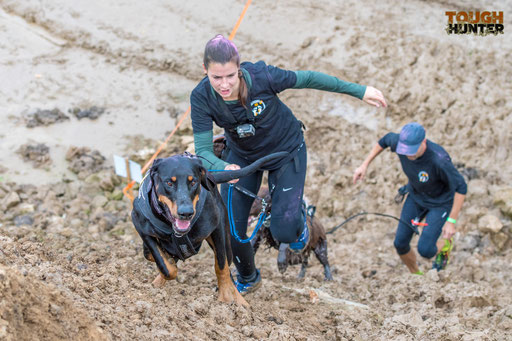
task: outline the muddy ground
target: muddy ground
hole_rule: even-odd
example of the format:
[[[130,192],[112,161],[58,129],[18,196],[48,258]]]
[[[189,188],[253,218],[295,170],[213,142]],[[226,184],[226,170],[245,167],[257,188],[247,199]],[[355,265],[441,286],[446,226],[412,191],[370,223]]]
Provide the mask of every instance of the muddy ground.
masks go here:
[[[305,340],[509,340],[512,336],[512,173],[510,167],[512,139],[512,83],[511,4],[486,1],[334,1],[253,1],[235,39],[244,60],[258,60],[289,69],[313,69],[381,89],[389,102],[388,109],[376,109],[347,96],[310,90],[287,90],[280,96],[305,123],[309,155],[306,194],[317,207],[317,216],[328,229],[361,210],[398,215],[401,207],[393,202],[397,188],[406,182],[396,155],[386,152],[373,162],[366,182],[352,186],[352,173],[379,137],[413,120],[424,124],[430,139],[443,145],[468,179],[469,192],[459,221],[452,261],[444,272],[429,271],[423,276],[410,276],[392,249],[395,221],[371,216],[355,219],[328,237],[334,281],[324,282],[322,266],[312,258],[304,281],[295,280],[300,267],[291,267],[283,276],[277,271],[275,250],[259,250],[256,261],[263,277],[262,289],[246,296],[250,309],[216,302],[213,254],[206,244],[198,255],[179,265],[178,280],[158,289],[151,285],[157,269],[142,257],[141,242],[129,220],[130,202],[120,193],[126,182],[113,174],[112,155],[117,154],[145,163],[188,107],[188,95],[202,76],[202,52],[205,42],[217,33],[228,35],[243,7],[244,1],[163,2],[154,0],[109,2],[27,1],[0,0],[0,137],[0,202],[3,214],[0,219],[0,340],[233,340],[246,339]],[[483,37],[449,35],[444,31],[447,10],[503,10],[505,21],[504,35]],[[189,119],[160,155],[167,156],[193,149]],[[427,271],[432,263],[421,259],[421,268]]]

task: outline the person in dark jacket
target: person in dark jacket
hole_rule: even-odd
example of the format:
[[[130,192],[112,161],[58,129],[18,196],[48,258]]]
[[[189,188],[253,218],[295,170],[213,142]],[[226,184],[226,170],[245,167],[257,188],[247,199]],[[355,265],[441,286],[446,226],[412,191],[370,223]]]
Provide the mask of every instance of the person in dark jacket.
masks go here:
[[[454,166],[448,153],[439,145],[427,139],[424,127],[418,123],[414,122],[405,125],[401,130],[400,134],[390,132],[380,139],[361,165],[355,171],[353,177],[353,183],[364,178],[368,167],[372,160],[386,148],[397,153],[404,172],[408,178],[407,190],[408,195],[403,207],[394,242],[394,246],[402,261],[412,274],[424,274],[418,267],[415,251],[410,248],[410,244],[414,231],[408,224],[413,221],[417,222],[426,219],[426,224],[420,236],[418,243],[418,252],[422,257],[429,258],[436,256],[432,266],[439,271],[446,266],[452,245],[452,237],[456,231],[456,222],[465,198],[467,190],[467,185],[464,179]]]
[[[209,169],[218,170],[238,169],[268,154],[283,151],[289,152],[289,157],[265,165],[268,175],[269,188],[272,192],[272,207],[270,229],[273,236],[282,246],[281,254],[288,248],[299,253],[307,244],[308,234],[302,207],[302,201],[307,162],[307,155],[301,123],[277,95],[285,89],[309,88],[348,94],[378,107],[387,105],[382,93],[373,87],[346,82],[322,73],[309,71],[288,71],[267,64],[262,61],[242,63],[234,43],[218,34],[206,44],[204,55],[204,69],[206,76],[193,90],[191,96],[191,116],[196,154],[205,159],[204,165]],[[249,243],[242,243],[232,235],[232,246],[237,273],[236,285],[242,294],[258,287],[261,282],[261,275],[255,266],[253,249]],[[242,238],[246,238],[248,215],[254,199],[234,190],[232,199],[236,234]],[[213,151],[213,122],[218,126],[224,128],[227,148],[226,156],[222,160],[216,157]],[[264,172],[260,171],[239,180],[239,185],[254,193],[258,192]],[[221,191],[224,201],[228,199],[228,185],[223,185]]]

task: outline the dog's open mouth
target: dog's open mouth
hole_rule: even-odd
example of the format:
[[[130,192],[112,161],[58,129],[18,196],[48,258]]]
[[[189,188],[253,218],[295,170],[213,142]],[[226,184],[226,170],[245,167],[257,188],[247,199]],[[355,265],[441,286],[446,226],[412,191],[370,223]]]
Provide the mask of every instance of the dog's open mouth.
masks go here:
[[[189,220],[183,220],[176,218],[174,228],[175,233],[177,237],[180,237],[187,233],[190,229],[190,225],[191,221]]]

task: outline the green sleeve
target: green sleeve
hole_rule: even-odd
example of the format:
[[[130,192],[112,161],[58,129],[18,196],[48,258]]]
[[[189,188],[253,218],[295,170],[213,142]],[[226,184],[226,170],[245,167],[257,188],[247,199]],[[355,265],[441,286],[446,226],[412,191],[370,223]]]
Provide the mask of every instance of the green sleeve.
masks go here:
[[[216,157],[213,151],[213,130],[209,130],[211,131],[207,131],[193,134],[194,139],[195,153],[203,158],[202,162],[204,167],[209,170],[222,170],[229,164]]]
[[[362,99],[366,90],[366,86],[355,83],[346,82],[335,77],[320,72],[310,71],[295,71],[297,78],[296,84],[293,88],[299,89],[303,88],[307,88],[327,91],[347,94],[357,98]]]

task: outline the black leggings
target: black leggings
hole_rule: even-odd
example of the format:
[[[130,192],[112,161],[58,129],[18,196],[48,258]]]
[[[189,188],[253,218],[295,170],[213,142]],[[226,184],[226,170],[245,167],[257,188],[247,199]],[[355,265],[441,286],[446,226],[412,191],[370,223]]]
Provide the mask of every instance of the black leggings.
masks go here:
[[[280,242],[289,243],[296,241],[303,228],[303,219],[301,213],[301,209],[307,164],[307,152],[305,142],[300,146],[295,158],[283,166],[287,168],[282,172],[278,169],[269,171],[268,178],[269,189],[276,185],[272,195],[272,205],[270,231],[275,239]],[[233,216],[237,234],[241,239],[246,239],[247,226],[250,209],[254,199],[233,188],[232,204]],[[232,235],[231,242],[235,265],[242,278],[250,279],[255,274],[254,252],[250,243],[240,243]],[[262,179],[263,171],[259,171],[241,179],[236,184],[254,193],[258,192]],[[231,164],[236,164],[242,167],[246,166],[250,163],[229,151],[225,161]],[[221,195],[227,206],[228,184],[222,184],[221,189]]]

